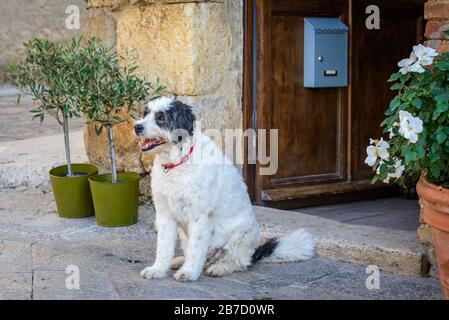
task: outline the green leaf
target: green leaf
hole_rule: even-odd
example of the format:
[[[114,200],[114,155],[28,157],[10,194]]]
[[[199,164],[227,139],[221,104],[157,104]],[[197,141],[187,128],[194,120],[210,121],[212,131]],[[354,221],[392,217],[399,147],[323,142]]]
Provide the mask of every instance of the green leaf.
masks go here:
[[[422,106],[422,100],[418,98],[414,98],[412,101],[412,105],[417,108],[420,109]]]
[[[437,141],[440,145],[441,144],[445,142],[447,138],[447,134],[443,131],[442,130],[437,134],[436,139],[437,137]]]
[[[380,177],[379,175],[375,175],[371,180],[371,184],[374,184],[378,182],[379,180],[380,182]]]
[[[405,153],[405,163],[406,165],[415,160],[416,160],[417,157],[417,153],[415,152],[416,151],[410,150]]]
[[[401,76],[401,73],[399,72],[395,73],[393,73],[387,81],[389,82],[393,82],[398,80]]]
[[[16,100],[16,104],[19,105],[21,100],[21,94],[19,93]]]
[[[382,164],[380,167],[380,176],[382,180],[385,180],[388,176],[388,166],[386,164]]]
[[[439,117],[441,114],[441,112],[437,110],[436,109],[432,116],[432,120],[434,121],[439,118]]]
[[[438,68],[444,71],[448,71],[449,69],[449,62],[447,61],[442,61],[437,64]]]
[[[395,109],[397,109],[401,104],[400,96],[396,96],[390,103],[390,108]]]
[[[449,93],[447,92],[443,92],[445,93],[438,94],[434,99],[439,102],[440,101],[446,101],[446,103],[449,99]]]
[[[420,158],[424,158],[425,156],[425,152],[426,154],[424,146],[422,144],[418,144],[418,142],[416,146],[416,150],[417,156]],[[421,141],[420,139],[419,141]]]
[[[436,108],[437,111],[441,113],[446,111],[449,110],[449,105],[448,101],[439,100],[437,103]]]
[[[395,84],[389,89],[394,90],[395,90],[399,91],[403,89],[404,87],[404,83],[397,83]]]
[[[436,177],[440,175],[440,171],[441,171],[438,164],[435,164],[430,167],[430,172],[432,176]]]

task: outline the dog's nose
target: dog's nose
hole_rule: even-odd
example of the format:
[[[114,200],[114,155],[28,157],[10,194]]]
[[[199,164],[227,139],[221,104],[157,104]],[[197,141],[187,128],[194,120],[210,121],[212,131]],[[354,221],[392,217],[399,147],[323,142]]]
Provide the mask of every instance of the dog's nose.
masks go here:
[[[139,124],[136,124],[134,127],[135,132],[137,135],[141,134],[144,130],[144,129],[143,125]]]

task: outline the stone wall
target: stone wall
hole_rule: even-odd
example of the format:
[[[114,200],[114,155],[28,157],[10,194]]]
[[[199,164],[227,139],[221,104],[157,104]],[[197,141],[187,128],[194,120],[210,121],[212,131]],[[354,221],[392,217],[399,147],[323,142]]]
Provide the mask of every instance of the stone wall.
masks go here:
[[[89,0],[85,27],[83,33],[88,36],[95,35],[102,38],[110,45],[116,45],[118,51],[121,55],[131,48],[138,57],[139,75],[150,81],[158,81],[167,87],[167,91],[193,107],[203,129],[209,128],[220,129],[242,127],[242,108],[241,104],[242,92],[243,26],[243,0],[204,1],[167,0],[125,1],[117,0]],[[117,165],[120,170],[133,171],[145,174],[151,171],[152,158],[141,153],[133,133],[132,123],[125,123],[116,127],[114,134],[117,150]],[[106,139],[104,135],[98,137],[92,127],[88,126],[85,132],[85,143],[88,156],[91,161],[106,169],[110,168]],[[150,193],[147,187],[143,187],[143,192],[148,195]],[[143,179],[143,183],[148,186],[148,179]]]
[[[56,41],[65,40],[80,34],[82,30],[70,30],[65,27],[65,21],[67,17],[66,10],[67,6],[71,5],[75,5],[79,7],[81,16],[80,26],[83,24],[86,4],[84,0],[0,0],[0,82],[1,83],[6,82],[6,71],[8,63],[14,63],[23,55],[24,51],[23,43],[34,38],[44,38]]]
[[[449,51],[449,36],[444,32],[449,29],[449,0],[429,0],[425,6],[425,18],[427,21],[425,32],[425,36],[427,40],[425,44],[426,46],[430,46],[436,49],[440,53]],[[418,230],[418,237],[425,249],[429,260],[434,268],[437,266],[435,252],[430,226],[429,226],[423,222],[421,213],[420,220],[420,226]],[[436,275],[437,273],[435,269],[430,274]]]
[[[427,40],[426,45],[430,46],[436,49],[440,52],[445,52],[449,51],[449,36],[444,31],[449,30],[449,0],[431,0],[426,3],[425,8],[425,18],[427,21],[426,27],[425,36]]]

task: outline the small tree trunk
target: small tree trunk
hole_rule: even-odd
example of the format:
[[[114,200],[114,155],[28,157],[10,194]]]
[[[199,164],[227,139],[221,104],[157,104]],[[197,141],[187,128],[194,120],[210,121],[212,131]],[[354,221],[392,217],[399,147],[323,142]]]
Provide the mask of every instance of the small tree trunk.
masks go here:
[[[69,135],[68,118],[67,114],[63,112],[63,122],[64,140],[65,144],[66,158],[68,171],[67,175],[70,177],[73,177],[73,173],[71,161]]]
[[[114,183],[117,182],[117,172],[116,167],[115,152],[115,148],[113,138],[113,133],[112,126],[111,126],[109,127],[108,128],[108,135],[109,147],[111,163],[112,182]]]

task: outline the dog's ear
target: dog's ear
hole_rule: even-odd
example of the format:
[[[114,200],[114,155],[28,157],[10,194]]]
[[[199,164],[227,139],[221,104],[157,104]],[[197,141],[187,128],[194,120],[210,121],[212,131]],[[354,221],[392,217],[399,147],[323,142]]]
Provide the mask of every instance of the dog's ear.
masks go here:
[[[194,126],[194,122],[196,119],[195,115],[194,115],[190,106],[185,104],[178,100],[174,100],[171,104],[171,107],[167,110],[167,114],[170,119],[172,126],[172,131],[180,129],[186,130],[190,134],[188,135],[193,135]]]

